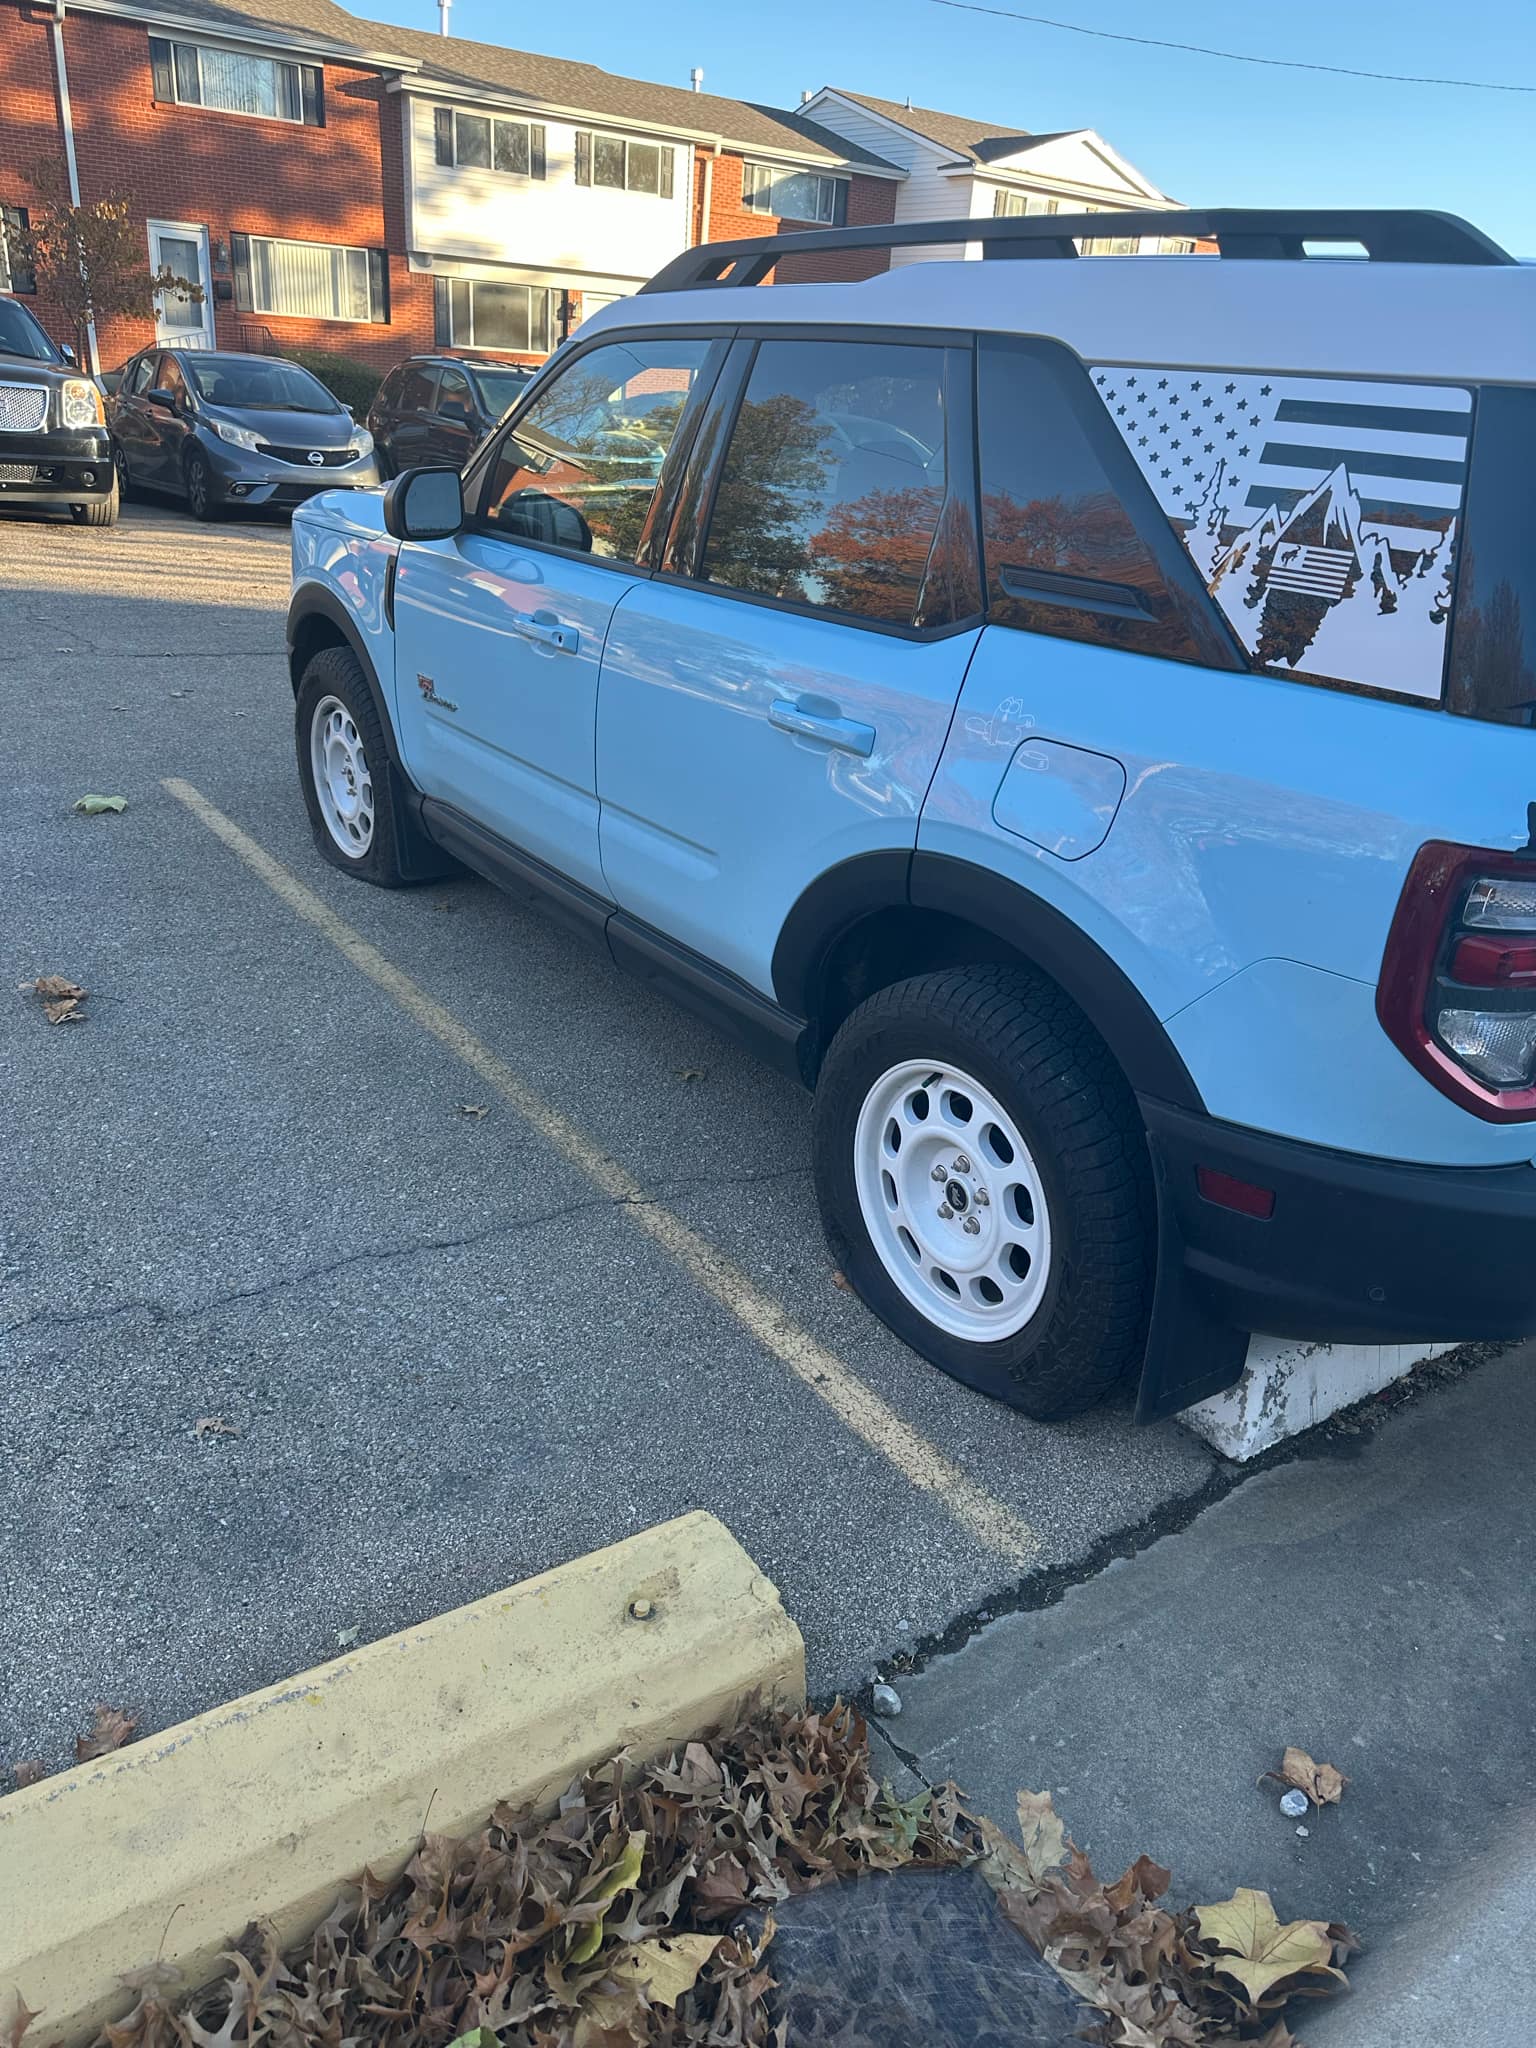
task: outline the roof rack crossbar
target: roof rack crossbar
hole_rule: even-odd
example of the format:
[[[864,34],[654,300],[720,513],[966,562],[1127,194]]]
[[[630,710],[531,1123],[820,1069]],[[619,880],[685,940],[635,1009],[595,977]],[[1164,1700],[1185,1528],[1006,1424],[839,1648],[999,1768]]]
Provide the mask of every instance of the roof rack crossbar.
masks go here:
[[[977,244],[986,258],[1077,257],[1079,240],[1151,236],[1214,241],[1223,259],[1297,260],[1309,257],[1308,243],[1359,246],[1372,261],[1503,265],[1516,260],[1479,230],[1457,215],[1424,210],[1282,209],[1168,209],[1001,217],[800,230],[768,237],[700,244],[671,260],[640,290],[654,292],[760,284],[785,255]]]

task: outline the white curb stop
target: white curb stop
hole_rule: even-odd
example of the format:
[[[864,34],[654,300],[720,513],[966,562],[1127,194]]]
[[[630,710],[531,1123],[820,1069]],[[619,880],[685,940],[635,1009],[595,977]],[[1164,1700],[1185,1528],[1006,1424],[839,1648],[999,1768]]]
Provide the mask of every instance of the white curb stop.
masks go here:
[[[1391,1384],[1419,1364],[1457,1348],[1454,1344],[1334,1345],[1254,1335],[1250,1340],[1246,1369],[1236,1385],[1183,1411],[1179,1419],[1226,1457],[1242,1463]]]

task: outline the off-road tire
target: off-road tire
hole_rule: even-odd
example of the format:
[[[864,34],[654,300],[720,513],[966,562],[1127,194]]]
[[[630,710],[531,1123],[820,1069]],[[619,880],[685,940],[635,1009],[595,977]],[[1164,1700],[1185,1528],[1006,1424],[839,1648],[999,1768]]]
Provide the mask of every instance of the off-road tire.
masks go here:
[[[834,1258],[855,1291],[892,1331],[940,1370],[1038,1419],[1058,1419],[1096,1403],[1141,1364],[1151,1300],[1156,1240],[1155,1209],[1145,1134],[1133,1094],[1116,1062],[1083,1014],[1052,981],[1026,968],[986,965],[930,973],[883,989],[860,1005],[838,1029],[821,1068],[814,1107],[814,1170],[822,1221]],[[1013,1335],[989,1342],[967,1342],[929,1321],[891,1278],[866,1228],[855,1182],[855,1133],[864,1101],[881,1077],[903,1061],[951,1061],[991,1091],[1014,1118],[1033,1155],[1050,1209],[1052,1257],[1048,1286],[1032,1319]]]
[[[373,696],[356,656],[347,647],[329,646],[318,651],[307,664],[295,700],[295,742],[299,779],[316,846],[326,859],[346,873],[383,888],[401,887],[426,877],[422,872],[406,873],[400,859],[402,843],[412,845],[415,828],[398,813],[399,786],[391,768],[389,752]],[[372,837],[366,851],[355,856],[343,851],[328,827],[314,783],[312,755],[312,733],[316,708],[327,697],[335,697],[347,708],[361,739],[374,795]]]

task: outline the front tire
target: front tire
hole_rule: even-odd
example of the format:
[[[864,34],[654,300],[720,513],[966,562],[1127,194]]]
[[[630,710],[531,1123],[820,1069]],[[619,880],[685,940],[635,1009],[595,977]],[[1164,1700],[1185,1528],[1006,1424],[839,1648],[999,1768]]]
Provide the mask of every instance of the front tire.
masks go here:
[[[212,474],[205,457],[195,449],[187,457],[184,474],[188,507],[193,517],[202,522],[211,522],[219,518],[219,508],[215,498]]]
[[[71,504],[70,509],[71,517],[75,524],[90,527],[110,527],[116,523],[119,515],[120,492],[116,475],[109,496],[104,500]]]
[[[1084,1016],[1055,984],[1026,968],[983,966],[929,974],[880,991],[851,1014],[831,1042],[816,1089],[814,1146],[817,1195],[829,1244],[849,1283],[897,1336],[954,1378],[1041,1419],[1062,1418],[1099,1400],[1141,1363],[1150,1304],[1155,1246],[1155,1215],[1144,1129],[1125,1078]]]
[[[411,879],[401,867],[393,781],[385,738],[371,692],[355,655],[347,647],[331,646],[316,652],[306,667],[296,698],[295,743],[301,787],[318,851],[335,866],[379,887],[400,887]]]

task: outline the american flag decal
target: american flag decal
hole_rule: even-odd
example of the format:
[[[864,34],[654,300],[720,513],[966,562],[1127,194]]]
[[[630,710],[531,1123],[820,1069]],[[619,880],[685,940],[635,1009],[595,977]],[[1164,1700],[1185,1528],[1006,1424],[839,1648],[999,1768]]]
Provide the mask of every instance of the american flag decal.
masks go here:
[[[1239,637],[1258,664],[1285,673],[1340,680],[1436,699],[1441,689],[1455,534],[1464,488],[1473,399],[1465,388],[1127,365],[1098,365],[1090,374],[1112,420]]]

